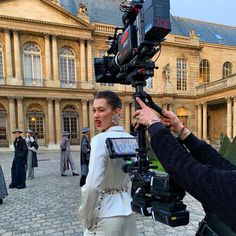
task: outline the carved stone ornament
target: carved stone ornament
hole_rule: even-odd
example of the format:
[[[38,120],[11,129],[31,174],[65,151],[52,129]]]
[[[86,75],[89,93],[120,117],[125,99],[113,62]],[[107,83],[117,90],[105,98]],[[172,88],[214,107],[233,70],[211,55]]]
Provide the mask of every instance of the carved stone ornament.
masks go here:
[[[170,68],[170,64],[169,63],[163,67],[163,73],[162,71],[163,77],[165,84],[167,83],[171,83],[170,78],[171,69]]]
[[[88,9],[86,5],[82,3],[80,3],[78,10],[78,16],[88,16]]]

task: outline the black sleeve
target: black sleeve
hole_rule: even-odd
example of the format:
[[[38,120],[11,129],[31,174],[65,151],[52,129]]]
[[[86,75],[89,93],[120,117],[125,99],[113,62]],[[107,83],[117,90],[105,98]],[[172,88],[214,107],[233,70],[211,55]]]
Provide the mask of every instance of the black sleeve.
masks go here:
[[[32,146],[37,150],[38,149],[38,145],[37,141],[34,140],[33,145]]]
[[[20,141],[20,152],[18,152],[18,156],[23,159],[27,157],[28,153],[28,148],[25,140],[22,138]]]
[[[188,149],[193,157],[197,160],[203,164],[206,164],[211,165],[216,168],[223,170],[236,170],[236,166],[231,163],[227,160],[222,157],[215,149],[204,141],[203,140],[199,140],[195,135],[191,133],[183,142],[183,143]]]
[[[161,123],[156,123],[150,126],[149,131],[151,138],[151,142],[152,148],[165,169],[168,173],[177,183],[205,206],[212,212],[218,215],[221,219],[223,221],[230,226],[236,226],[236,171],[232,170],[221,170],[208,165],[205,165],[194,159],[192,155],[181,145],[178,142],[173,136],[168,129],[164,127]]]

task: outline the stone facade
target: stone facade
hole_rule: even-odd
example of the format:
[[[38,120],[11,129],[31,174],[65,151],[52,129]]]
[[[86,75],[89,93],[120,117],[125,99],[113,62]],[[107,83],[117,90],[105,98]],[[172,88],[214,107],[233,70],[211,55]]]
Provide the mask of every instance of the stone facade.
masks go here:
[[[41,0],[9,0],[0,2],[0,120],[0,146],[11,146],[13,139],[11,132],[16,128],[24,129],[30,128],[35,131],[40,144],[51,147],[60,144],[62,130],[71,132],[72,144],[79,144],[82,127],[89,126],[93,136],[96,132],[93,121],[92,101],[95,93],[99,90],[109,89],[119,93],[123,102],[123,113],[121,121],[128,132],[130,131],[131,115],[134,108],[132,99],[133,87],[116,84],[112,86],[95,83],[95,78],[93,64],[93,58],[102,56],[108,47],[105,43],[108,35],[113,35],[115,26],[102,23],[90,22],[88,15],[73,15],[62,7],[59,1]],[[220,45],[201,41],[194,31],[190,31],[188,36],[169,34],[162,47],[162,53],[156,64],[159,68],[152,79],[152,83],[145,90],[152,95],[154,101],[161,106],[177,113],[184,123],[188,127],[201,138],[218,142],[222,133],[232,138],[236,135],[236,50],[236,46]],[[199,65],[205,58],[209,63],[209,71],[210,83],[204,83],[200,78]],[[230,62],[232,67],[228,77],[223,77],[223,66],[225,62]]]

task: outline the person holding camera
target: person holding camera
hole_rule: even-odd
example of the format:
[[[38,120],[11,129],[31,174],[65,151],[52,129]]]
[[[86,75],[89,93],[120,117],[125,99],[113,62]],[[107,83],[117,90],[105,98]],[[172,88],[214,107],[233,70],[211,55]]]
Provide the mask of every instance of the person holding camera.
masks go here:
[[[130,180],[129,175],[125,173],[121,170],[121,166],[125,163],[123,158],[111,159],[108,150],[106,143],[107,138],[115,138],[132,137],[131,135],[125,132],[123,127],[119,126],[119,122],[122,104],[120,99],[117,94],[111,91],[102,91],[97,93],[94,100],[93,105],[94,118],[96,127],[101,133],[93,137],[91,141],[91,146],[89,170],[85,185],[81,189],[81,204],[79,212],[82,217],[83,224],[86,229],[84,233],[85,236],[91,235],[104,236],[112,235],[123,236],[137,236],[137,230],[135,217],[132,212],[131,205],[131,198],[129,192]]]
[[[216,150],[204,141],[199,139],[185,127],[174,113],[163,109],[163,113],[160,117],[139,98],[136,98],[137,103],[140,105],[141,109],[136,110],[133,115],[135,122],[135,128],[137,129],[142,125],[147,126],[151,139],[151,145],[156,155],[167,172],[174,181],[188,192],[195,198],[201,202],[206,212],[206,216],[203,221],[199,224],[199,228],[196,235],[208,235],[231,236],[236,235],[236,167],[228,161],[223,158]],[[171,131],[175,133],[179,136],[179,141],[172,135]]]

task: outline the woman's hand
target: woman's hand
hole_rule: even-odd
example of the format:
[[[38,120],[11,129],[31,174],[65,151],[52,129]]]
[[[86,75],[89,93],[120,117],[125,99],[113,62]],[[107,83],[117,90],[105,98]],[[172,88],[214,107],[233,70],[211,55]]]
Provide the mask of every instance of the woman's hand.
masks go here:
[[[141,99],[137,97],[136,100],[139,105],[140,105],[141,109],[135,111],[133,115],[135,129],[137,129],[139,128],[141,124],[145,126],[149,126],[153,123],[157,122],[161,122],[161,120],[154,111],[145,104]]]

